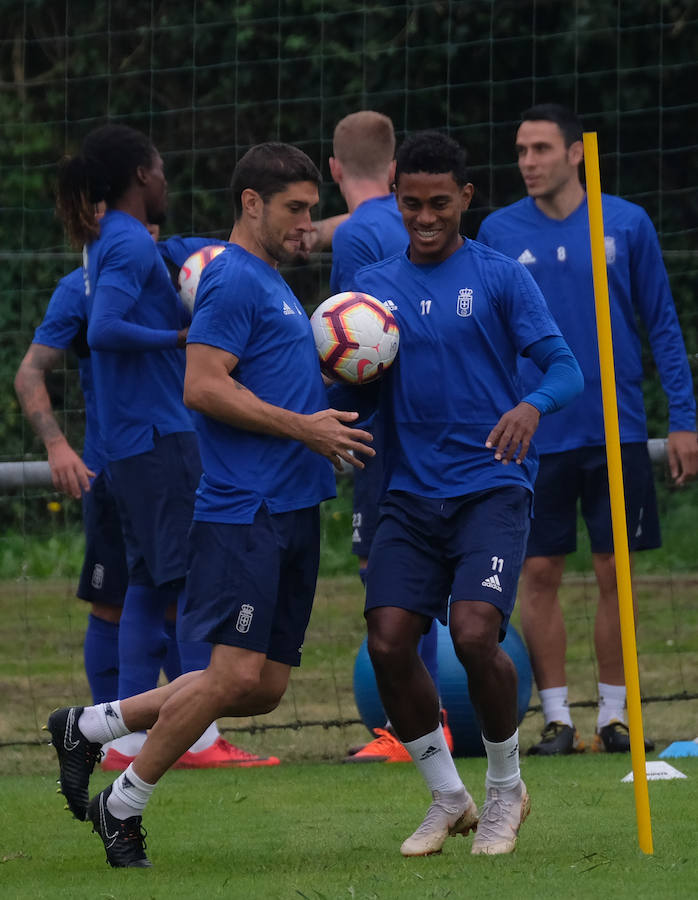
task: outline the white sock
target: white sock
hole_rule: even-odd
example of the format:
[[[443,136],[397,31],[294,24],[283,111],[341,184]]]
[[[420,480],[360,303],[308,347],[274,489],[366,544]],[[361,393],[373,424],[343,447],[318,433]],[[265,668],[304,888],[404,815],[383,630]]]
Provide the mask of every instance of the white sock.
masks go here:
[[[109,746],[120,753],[125,756],[135,757],[140,751],[146,739],[146,732],[142,731],[137,731],[120,737],[113,740]]]
[[[486,778],[486,788],[495,788],[506,791],[517,787],[521,778],[519,764],[519,751],[518,728],[510,738],[502,742],[491,742],[482,737],[483,742],[487,753],[488,767]]]
[[[570,714],[568,704],[568,689],[566,685],[564,686],[540,690],[538,691],[543,711],[544,721],[546,725],[554,720],[570,726],[573,725]]]
[[[135,816],[141,815],[155,787],[142,780],[133,770],[133,763],[113,783],[111,793],[107,800],[107,809],[116,818],[122,820]]]
[[[113,701],[86,707],[80,716],[77,723],[81,732],[88,741],[103,744],[130,733],[124,722],[121,714],[119,701]]]
[[[440,724],[436,730],[415,740],[403,743],[423,777],[430,791],[455,792],[463,789],[464,785],[457,771],[452,757],[445,740],[442,727]]]
[[[598,682],[599,702],[597,724],[597,731],[610,723],[614,719],[627,724],[626,717],[626,689],[625,685],[612,685]]]
[[[213,722],[195,743],[189,748],[189,752],[201,752],[207,749],[214,744],[220,735],[220,733],[216,722]]]

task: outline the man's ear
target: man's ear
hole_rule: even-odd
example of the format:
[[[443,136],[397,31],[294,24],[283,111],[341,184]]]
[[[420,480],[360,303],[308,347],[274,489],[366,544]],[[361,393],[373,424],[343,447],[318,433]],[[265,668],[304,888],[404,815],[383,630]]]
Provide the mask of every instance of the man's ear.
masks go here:
[[[578,165],[582,162],[584,154],[583,145],[583,141],[574,141],[568,149],[568,158],[571,164]]]
[[[245,188],[241,194],[241,198],[242,212],[250,217],[255,219],[260,217],[264,202],[260,194],[252,188]]]
[[[469,207],[473,197],[474,191],[474,187],[472,183],[467,183],[463,186],[461,195],[462,211],[465,212]]]
[[[341,181],[342,175],[342,169],[341,162],[336,158],[330,155],[329,160],[329,166],[332,178],[338,185]]]

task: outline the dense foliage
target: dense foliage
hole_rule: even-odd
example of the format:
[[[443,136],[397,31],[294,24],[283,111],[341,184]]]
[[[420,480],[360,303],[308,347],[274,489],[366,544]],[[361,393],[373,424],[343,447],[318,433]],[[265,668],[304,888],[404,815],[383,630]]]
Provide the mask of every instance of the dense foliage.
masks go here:
[[[223,3],[218,0],[170,0],[140,5],[81,0],[26,0],[22,4],[2,2],[3,36],[0,42],[0,162],[2,174],[0,297],[4,339],[0,347],[0,380],[6,400],[0,413],[0,453],[5,460],[42,452],[23,424],[12,390],[12,377],[57,279],[76,264],[52,212],[55,163],[65,152],[73,152],[90,129],[108,119],[126,122],[151,133],[166,162],[171,194],[171,232],[227,235],[231,218],[227,187],[235,160],[248,145],[271,138],[297,143],[321,164],[328,181],[322,192],[320,215],[342,211],[341,199],[329,179],[327,165],[333,125],[340,116],[363,107],[376,108],[392,116],[399,134],[422,127],[444,127],[468,147],[477,197],[464,226],[473,236],[484,214],[521,196],[520,178],[513,162],[512,136],[520,111],[534,102],[556,100],[576,107],[590,130],[599,131],[603,188],[645,205],[660,233],[688,348],[694,362],[698,353],[698,324],[693,297],[696,269],[698,162],[688,124],[696,118],[698,10],[693,0],[579,0],[573,4],[542,0],[474,0],[470,2],[338,2],[334,0],[296,0]],[[81,404],[72,361],[51,385],[71,438],[79,443]],[[309,308],[324,296],[327,262],[290,273],[295,287]],[[648,353],[648,404],[651,434],[661,435],[666,429],[666,404]]]

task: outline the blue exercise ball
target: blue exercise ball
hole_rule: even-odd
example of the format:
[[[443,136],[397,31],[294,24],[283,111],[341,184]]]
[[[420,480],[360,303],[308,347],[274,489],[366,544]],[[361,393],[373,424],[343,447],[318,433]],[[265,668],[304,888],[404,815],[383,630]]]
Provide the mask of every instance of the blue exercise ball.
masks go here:
[[[455,756],[483,756],[484,752],[478,720],[469,698],[466,674],[455,653],[448,628],[437,622],[438,634],[437,653],[441,699],[448,716],[448,723],[453,736]],[[387,718],[378,693],[375,677],[367,648],[367,640],[364,639],[358,651],[354,667],[353,682],[355,700],[360,717],[369,730],[384,726]],[[518,675],[518,694],[517,701],[518,723],[522,720],[529,706],[533,680],[529,657],[524,642],[510,623],[502,647],[514,662]]]

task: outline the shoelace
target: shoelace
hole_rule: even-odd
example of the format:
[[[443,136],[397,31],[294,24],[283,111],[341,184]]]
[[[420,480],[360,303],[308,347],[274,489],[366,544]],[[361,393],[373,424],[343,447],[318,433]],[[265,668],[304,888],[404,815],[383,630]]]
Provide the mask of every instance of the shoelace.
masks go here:
[[[428,810],[424,820],[415,833],[415,835],[425,832],[429,833],[433,832],[435,827],[441,829],[444,827],[449,828],[459,817],[463,812],[459,813],[457,808],[447,809],[441,801],[434,800]]]
[[[626,724],[616,720],[614,720],[605,727],[610,727],[613,731],[618,732],[620,731],[624,734],[629,735],[629,728]]]
[[[97,762],[101,761],[104,755],[101,745],[86,742],[85,747],[85,762],[92,767],[91,772]]]
[[[551,740],[558,736],[558,735],[565,726],[561,723],[552,721],[547,724],[543,730],[542,735],[543,740]]]
[[[147,835],[147,831],[143,825],[141,817],[135,817],[135,822],[127,827],[126,823],[131,821],[130,819],[125,822],[120,823],[120,827],[122,832],[121,837],[122,841],[137,841],[144,852],[147,848],[146,839]]]
[[[481,837],[497,836],[495,829],[499,822],[507,817],[514,801],[507,801],[502,798],[498,792],[493,792],[493,794],[486,802],[481,813],[478,828],[478,832]]]
[[[226,753],[233,758],[240,760],[250,760],[261,759],[261,757],[254,753],[246,751],[231,744],[223,744]]]
[[[372,754],[375,750],[378,756],[380,750],[385,750],[385,755],[389,755],[392,749],[398,741],[391,733],[384,729],[377,728],[373,731],[379,736],[364,747],[362,752],[368,751]]]

